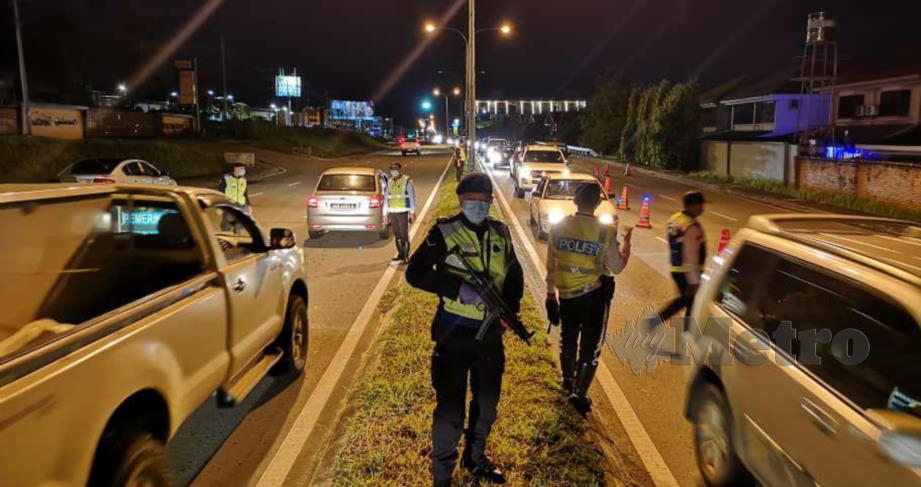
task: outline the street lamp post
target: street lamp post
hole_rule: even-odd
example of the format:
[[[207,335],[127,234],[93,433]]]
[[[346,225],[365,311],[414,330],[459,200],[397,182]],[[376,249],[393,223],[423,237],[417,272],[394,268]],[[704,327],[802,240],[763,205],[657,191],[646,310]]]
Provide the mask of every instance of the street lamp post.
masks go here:
[[[466,33],[451,27],[437,26],[431,23],[425,24],[425,32],[432,33],[438,30],[447,30],[457,33],[464,41],[466,48],[466,96],[465,100],[466,120],[466,131],[468,147],[468,164],[475,168],[476,152],[474,148],[476,137],[476,119],[477,115],[476,104],[476,75],[475,42],[476,34],[487,31],[497,31],[504,35],[510,34],[512,30],[510,25],[505,23],[498,27],[476,29],[475,20],[475,0],[468,0],[468,28]]]
[[[450,124],[448,92],[442,93],[440,89],[436,87],[433,91],[434,96],[444,96],[445,114],[445,137],[447,137],[450,130],[449,122]],[[454,96],[459,96],[461,92],[460,87],[454,87],[452,91]]]
[[[15,36],[16,36],[22,98],[21,110],[22,112],[21,119],[22,135],[29,135],[31,131],[29,116],[29,96],[27,76],[24,58],[24,53],[21,34],[21,25],[18,8],[18,0],[12,0],[15,28]]]

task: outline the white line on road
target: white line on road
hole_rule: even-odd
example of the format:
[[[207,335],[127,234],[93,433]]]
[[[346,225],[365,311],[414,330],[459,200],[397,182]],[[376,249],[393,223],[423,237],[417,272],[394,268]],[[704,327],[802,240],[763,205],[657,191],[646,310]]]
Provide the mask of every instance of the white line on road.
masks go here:
[[[261,192],[257,192],[259,193],[254,193],[249,196],[251,197],[258,197],[263,195],[265,193]]]
[[[602,390],[613,406],[618,417],[636,451],[655,485],[660,486],[677,487],[679,484],[646,431],[641,421],[638,417],[604,361],[600,361],[597,373],[598,382]],[[486,171],[492,181],[498,201],[507,218],[523,243],[527,253],[543,281],[546,276],[545,266],[542,262],[534,246],[516,217],[493,175],[491,169]]]
[[[738,219],[712,210],[709,212],[715,215],[726,219],[732,221],[738,221]]]
[[[657,236],[656,239],[665,244],[668,245],[668,241],[666,239]]]
[[[256,483],[257,487],[279,487],[283,485],[293,465],[313,431],[322,412],[325,408],[345,369],[373,315],[382,296],[387,289],[396,271],[395,267],[388,267],[376,285],[354,321],[332,360],[312,392],[306,403],[296,418],[279,447]],[[450,165],[446,165],[418,217],[418,221],[424,221]],[[415,224],[410,231],[410,241],[414,238],[421,225]]]
[[[659,194],[660,197],[671,201],[677,201],[677,199],[663,194]]]
[[[298,185],[302,183],[302,181],[294,181],[296,182],[289,183],[288,186],[291,187]]]

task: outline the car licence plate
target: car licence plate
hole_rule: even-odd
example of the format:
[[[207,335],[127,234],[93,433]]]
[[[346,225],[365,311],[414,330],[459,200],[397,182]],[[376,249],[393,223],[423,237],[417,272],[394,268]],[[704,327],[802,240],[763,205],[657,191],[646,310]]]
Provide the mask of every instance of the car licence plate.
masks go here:
[[[337,210],[352,210],[357,209],[357,203],[330,203],[330,209]]]

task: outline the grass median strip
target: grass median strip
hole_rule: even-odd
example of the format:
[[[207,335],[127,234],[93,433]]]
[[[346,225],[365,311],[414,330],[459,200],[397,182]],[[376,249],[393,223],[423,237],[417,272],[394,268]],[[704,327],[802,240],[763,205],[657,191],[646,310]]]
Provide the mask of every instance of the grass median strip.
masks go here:
[[[346,418],[344,446],[336,457],[334,484],[361,486],[398,485],[430,485],[429,462],[431,415],[435,404],[430,379],[430,324],[438,301],[437,297],[410,287],[403,282],[388,298],[388,309],[393,309],[389,326],[378,343],[379,359],[361,380],[351,399],[352,415]],[[585,423],[568,404],[559,388],[554,353],[544,334],[538,332],[529,348],[508,333],[506,340],[507,361],[498,418],[489,441],[489,452],[492,458],[507,471],[510,485],[600,485],[605,483],[602,452],[587,438]],[[434,211],[434,217],[445,217],[457,212],[454,182],[442,186]],[[546,328],[534,301],[526,291],[521,313],[525,323],[532,331]],[[463,484],[473,483],[467,475],[458,473]]]

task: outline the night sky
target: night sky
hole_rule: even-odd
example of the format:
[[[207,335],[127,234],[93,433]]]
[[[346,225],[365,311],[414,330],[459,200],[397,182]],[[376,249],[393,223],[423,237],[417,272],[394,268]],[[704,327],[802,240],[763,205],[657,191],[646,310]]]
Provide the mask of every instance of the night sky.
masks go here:
[[[486,32],[478,37],[478,67],[487,73],[479,78],[479,97],[589,97],[596,76],[610,69],[635,82],[698,77],[705,87],[742,73],[758,73],[785,65],[802,50],[806,16],[811,11],[826,9],[840,24],[836,35],[842,59],[916,47],[921,57],[920,0],[591,0],[479,0],[478,25],[485,28],[508,19],[516,30],[510,39]],[[415,115],[419,102],[435,85],[450,86],[462,77],[464,47],[459,37],[446,31],[438,35],[388,91],[385,82],[418,45],[427,39],[421,27],[425,20],[439,18],[451,9],[454,0],[226,0],[171,59],[189,54],[200,58],[202,89],[220,90],[219,37],[226,36],[229,91],[250,104],[264,106],[273,101],[273,77],[279,66],[296,68],[310,87],[315,103],[329,98],[366,99],[379,92],[378,113],[406,120]],[[36,98],[68,101],[67,85],[112,90],[117,82],[128,79],[206,2],[202,0],[20,0],[29,72]],[[10,2],[0,6],[0,80],[15,77],[15,51]],[[139,97],[162,98],[176,86],[170,62],[131,90]],[[465,30],[466,2],[448,24]],[[437,70],[457,73],[439,77]]]

